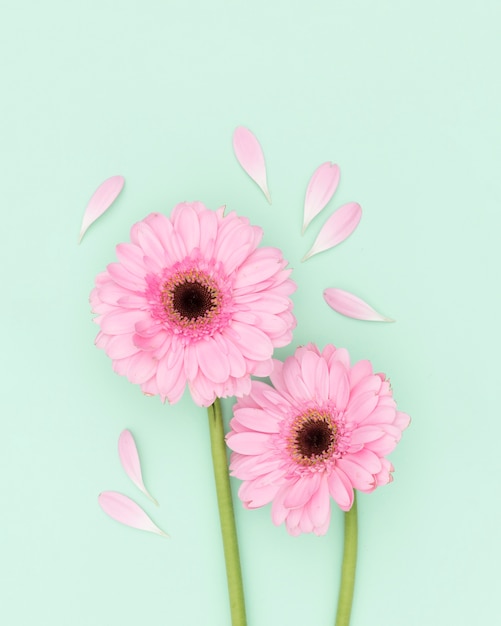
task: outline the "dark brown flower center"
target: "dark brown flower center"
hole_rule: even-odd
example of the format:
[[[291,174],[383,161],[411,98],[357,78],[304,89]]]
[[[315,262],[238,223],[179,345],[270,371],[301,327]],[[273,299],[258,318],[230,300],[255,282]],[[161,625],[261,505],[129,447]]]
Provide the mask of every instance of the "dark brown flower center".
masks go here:
[[[223,296],[215,279],[206,273],[195,268],[173,274],[163,285],[161,292],[163,312],[172,323],[183,333],[188,332],[192,337],[194,332],[205,334],[210,331],[221,312]]]
[[[331,457],[335,449],[337,438],[337,429],[331,418],[330,414],[326,412],[313,410],[310,410],[305,413],[295,418],[290,432],[288,448],[294,460],[303,465],[312,465]]]
[[[216,293],[206,285],[198,282],[185,282],[174,287],[172,293],[172,307],[178,313],[180,317],[190,320],[195,320],[202,318],[215,309],[216,305]]]
[[[333,439],[333,434],[327,423],[321,421],[308,424],[304,426],[297,436],[297,443],[298,449],[303,456],[308,457],[317,456],[323,454],[330,446]]]

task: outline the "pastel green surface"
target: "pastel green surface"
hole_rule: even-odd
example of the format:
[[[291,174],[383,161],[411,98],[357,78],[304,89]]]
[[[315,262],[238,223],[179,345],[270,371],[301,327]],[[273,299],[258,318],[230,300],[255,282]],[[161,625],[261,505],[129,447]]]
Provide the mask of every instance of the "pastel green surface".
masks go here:
[[[180,200],[200,200],[213,209],[224,204],[265,228],[264,243],[282,248],[298,284],[294,344],[278,352],[282,358],[307,341],[348,347],[354,359],[369,358],[391,377],[397,402],[414,420],[392,457],[396,482],[359,498],[360,551],[352,626],[398,626],[494,624],[498,616],[499,568],[499,350],[500,108],[499,75],[501,5],[497,1],[311,1],[69,2],[4,3],[0,16],[1,78],[0,148],[1,152],[3,331],[1,412],[0,623],[10,626],[134,626],[141,624],[230,626],[205,410],[195,407],[187,395],[176,406],[165,406],[114,374],[109,359],[95,347],[88,297],[95,274],[114,259],[114,244],[127,240],[130,225],[152,211],[168,211]],[[291,537],[271,524],[270,507],[246,512],[235,502],[250,626],[333,625],[342,545],[342,513],[335,508],[327,536]],[[300,263],[329,211],[352,199],[363,205],[363,218],[357,231],[337,248]],[[172,538],[166,539],[120,526],[98,509],[97,494],[110,488],[131,495]],[[238,165],[231,150],[232,130],[242,123],[257,133],[266,154],[272,207]],[[341,184],[332,202],[301,237],[303,197],[310,174],[325,160],[341,165]],[[347,288],[396,321],[390,325],[345,319],[328,308],[321,295],[325,287]],[[84,207],[97,185],[113,174],[125,175],[126,187],[113,207],[76,244]],[[146,483],[161,505],[157,510],[127,479],[118,461],[117,439],[124,427],[135,433]],[[227,420],[232,402],[223,403]]]

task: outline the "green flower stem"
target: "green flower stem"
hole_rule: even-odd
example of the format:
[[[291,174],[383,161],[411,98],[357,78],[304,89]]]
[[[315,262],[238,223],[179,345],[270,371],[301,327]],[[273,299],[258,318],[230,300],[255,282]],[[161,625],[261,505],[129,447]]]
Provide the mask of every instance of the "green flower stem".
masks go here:
[[[224,550],[232,622],[232,626],[246,626],[245,605],[239,553],[229,475],[224,431],[220,401],[218,398],[208,409],[209,425],[214,472]]]
[[[353,504],[350,510],[345,513],[344,546],[342,569],[337,612],[335,626],[349,626],[354,592],[356,564],[357,556],[357,537],[358,533],[356,492],[355,490]]]

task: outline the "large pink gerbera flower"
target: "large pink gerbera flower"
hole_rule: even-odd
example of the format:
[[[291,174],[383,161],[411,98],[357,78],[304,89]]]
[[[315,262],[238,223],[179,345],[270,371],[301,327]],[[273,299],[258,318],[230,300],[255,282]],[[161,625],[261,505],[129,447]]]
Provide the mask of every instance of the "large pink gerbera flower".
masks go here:
[[[384,374],[374,374],[369,361],[360,361],[351,367],[348,352],[328,344],[321,354],[315,345],[310,344],[296,350],[295,355],[282,362],[275,360],[271,379],[275,389],[262,382],[253,381],[250,395],[239,400],[234,409],[234,417],[230,423],[231,431],[227,436],[227,444],[233,451],[230,468],[233,475],[244,480],[238,493],[246,508],[258,508],[272,501],[272,520],[277,525],[285,521],[288,533],[315,532],[318,536],[326,533],[330,519],[330,496],[345,512],[352,507],[355,489],[368,492],[391,481],[393,466],[385,457],[395,446],[410,421],[409,416],[397,410],[390,386]]]
[[[187,383],[196,403],[204,407],[212,404],[216,397],[240,396],[250,391],[250,375],[266,376],[271,372],[273,348],[290,343],[295,322],[289,296],[295,289],[280,250],[269,247],[258,248],[263,231],[232,212],[225,216],[223,207],[214,212],[198,202],[177,204],[170,218],[154,212],[131,228],[131,243],[120,243],[116,249],[118,260],[97,276],[90,300],[101,329],[95,343],[112,358],[114,370],[140,386],[145,394],[158,394],[172,403],[180,399]]]

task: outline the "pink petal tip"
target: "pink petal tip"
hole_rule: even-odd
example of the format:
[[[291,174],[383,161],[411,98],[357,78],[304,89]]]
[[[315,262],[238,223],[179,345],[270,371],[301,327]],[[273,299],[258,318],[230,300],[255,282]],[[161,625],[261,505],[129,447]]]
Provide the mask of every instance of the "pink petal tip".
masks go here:
[[[330,162],[325,162],[317,168],[310,179],[306,192],[304,206],[304,213],[302,233],[304,233],[309,224],[314,218],[328,203],[334,194],[339,183],[340,175],[340,169],[338,165]]]
[[[356,228],[361,218],[362,210],[359,204],[354,202],[343,205],[333,213],[333,214],[326,222],[319,233],[310,251],[303,257],[302,261],[306,260],[312,256],[335,246],[345,240]]]
[[[271,205],[271,197],[268,189],[266,169],[263,151],[258,140],[255,136],[248,128],[240,126],[235,129],[233,136],[233,147],[236,158],[244,170],[257,184],[260,187],[268,201]]]
[[[119,456],[123,469],[132,481],[148,498],[158,506],[157,500],[149,493],[144,484],[142,476],[142,472],[138,453],[134,438],[129,430],[123,430],[119,437],[118,446]]]
[[[389,322],[395,322],[392,318],[383,316],[361,299],[353,294],[344,290],[333,288],[324,289],[323,295],[325,300],[330,307],[337,312],[345,316],[352,318],[366,321]]]
[[[99,218],[111,205],[118,196],[124,185],[125,180],[123,176],[112,176],[103,182],[94,193],[88,203],[84,213],[78,243],[80,243],[85,233],[91,224]]]
[[[98,498],[98,502],[104,512],[113,519],[125,525],[138,529],[158,534],[162,536],[169,537],[166,533],[156,526],[143,509],[128,497],[120,493],[112,491],[101,492]]]

